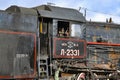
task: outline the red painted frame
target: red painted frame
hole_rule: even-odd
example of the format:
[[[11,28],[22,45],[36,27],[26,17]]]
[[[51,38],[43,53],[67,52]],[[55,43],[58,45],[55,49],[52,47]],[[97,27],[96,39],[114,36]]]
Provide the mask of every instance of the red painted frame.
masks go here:
[[[88,45],[92,44],[95,45],[100,45],[113,46],[120,46],[120,44],[108,43],[96,42],[87,42]]]
[[[79,39],[67,38],[53,38],[53,45],[54,43],[53,48],[53,57],[56,58],[85,58],[86,56],[86,41],[84,40]],[[69,56],[60,56],[56,55],[56,45],[55,47],[56,43],[57,40],[67,40],[79,42],[83,42],[84,44],[84,55],[82,56],[73,56],[75,57]]]
[[[25,35],[30,35],[34,37],[34,70],[33,74],[22,75],[10,76],[0,76],[0,79],[11,79],[15,78],[19,79],[24,78],[34,78],[36,75],[36,34],[35,33],[21,32],[16,32],[3,30],[0,30],[0,33],[11,34],[20,35],[18,34]]]

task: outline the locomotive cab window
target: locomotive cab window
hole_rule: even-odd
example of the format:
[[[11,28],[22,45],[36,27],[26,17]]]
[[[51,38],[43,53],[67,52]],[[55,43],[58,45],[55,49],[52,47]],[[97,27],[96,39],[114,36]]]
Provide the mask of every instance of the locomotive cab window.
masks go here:
[[[78,24],[71,24],[71,37],[81,37],[82,35],[82,25]]]
[[[58,22],[58,36],[61,37],[69,37],[70,32],[69,29],[69,22],[59,21]]]

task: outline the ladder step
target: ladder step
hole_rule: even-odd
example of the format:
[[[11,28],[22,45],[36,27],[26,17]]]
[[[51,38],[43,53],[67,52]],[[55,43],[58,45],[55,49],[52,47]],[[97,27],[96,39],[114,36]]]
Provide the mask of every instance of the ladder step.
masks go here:
[[[38,68],[39,78],[41,79],[48,80],[49,78],[48,65],[48,57],[46,56],[42,56],[41,56],[39,61],[38,59]]]

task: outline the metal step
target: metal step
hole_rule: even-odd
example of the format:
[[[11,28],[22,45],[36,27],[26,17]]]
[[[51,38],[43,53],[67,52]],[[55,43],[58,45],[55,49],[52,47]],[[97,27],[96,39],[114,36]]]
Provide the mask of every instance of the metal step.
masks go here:
[[[48,67],[48,57],[46,56],[41,56],[39,60],[38,61],[38,71],[39,79],[42,80],[42,79],[45,80],[49,80],[49,76]]]

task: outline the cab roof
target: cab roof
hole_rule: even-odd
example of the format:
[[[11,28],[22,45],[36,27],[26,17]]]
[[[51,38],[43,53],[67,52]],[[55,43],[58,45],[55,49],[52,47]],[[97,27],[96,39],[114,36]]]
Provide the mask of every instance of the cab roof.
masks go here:
[[[49,18],[53,18],[62,19],[75,21],[84,22],[86,21],[85,18],[82,13],[81,13],[77,10],[69,8],[58,7],[56,6],[45,5],[41,5],[41,6],[34,7],[34,9],[37,9],[40,16]]]

